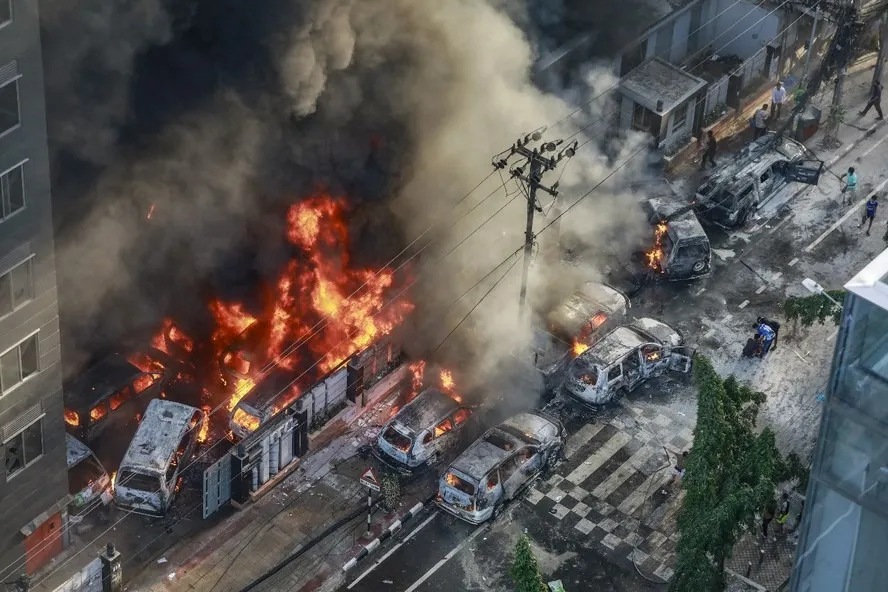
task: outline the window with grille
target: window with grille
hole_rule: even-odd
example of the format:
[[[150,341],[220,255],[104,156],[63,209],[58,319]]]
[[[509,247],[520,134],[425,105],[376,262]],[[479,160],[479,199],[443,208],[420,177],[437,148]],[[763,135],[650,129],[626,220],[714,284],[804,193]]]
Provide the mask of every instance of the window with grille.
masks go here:
[[[42,417],[14,435],[3,443],[5,468],[7,479],[16,475],[40,458],[43,454],[43,440]]]
[[[23,170],[24,162],[14,168],[0,175],[0,222],[25,208],[25,199],[23,181]],[[0,126],[0,135],[4,129]],[[0,122],[2,122],[2,115],[0,115]],[[0,93],[2,93],[2,88],[0,88]]]
[[[4,272],[0,272],[0,318],[14,311],[34,298],[34,288],[32,259],[30,258]]]

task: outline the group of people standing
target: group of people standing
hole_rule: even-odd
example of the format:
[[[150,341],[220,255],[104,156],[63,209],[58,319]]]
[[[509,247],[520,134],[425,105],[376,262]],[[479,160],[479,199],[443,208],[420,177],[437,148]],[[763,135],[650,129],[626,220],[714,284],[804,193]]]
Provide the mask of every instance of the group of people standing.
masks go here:
[[[743,350],[742,356],[746,358],[754,357],[763,358],[772,350],[776,348],[780,327],[780,323],[775,320],[768,319],[764,317],[758,317],[753,327],[756,331],[753,337],[748,340],[746,345]]]

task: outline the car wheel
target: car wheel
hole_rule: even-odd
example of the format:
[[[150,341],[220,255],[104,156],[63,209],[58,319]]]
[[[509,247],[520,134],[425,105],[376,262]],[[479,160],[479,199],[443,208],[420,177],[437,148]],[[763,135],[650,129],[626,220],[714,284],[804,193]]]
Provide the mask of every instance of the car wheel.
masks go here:
[[[696,273],[702,273],[706,266],[706,262],[702,260],[699,261],[695,262],[695,263],[692,268],[692,270]]]

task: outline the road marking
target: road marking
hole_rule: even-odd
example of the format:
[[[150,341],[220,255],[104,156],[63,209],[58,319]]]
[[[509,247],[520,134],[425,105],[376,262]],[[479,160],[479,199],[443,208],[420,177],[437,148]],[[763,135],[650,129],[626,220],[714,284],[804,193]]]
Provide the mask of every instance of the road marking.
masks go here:
[[[729,314],[724,317],[723,322],[727,323],[728,322],[733,318],[731,314]]]
[[[822,234],[803,250],[809,252],[824,240],[833,232],[853,215],[855,215],[857,210],[872,196],[883,189],[886,184],[888,184],[888,178],[886,178],[864,198],[852,206],[850,210],[841,218]]]
[[[793,266],[799,262],[799,258],[793,258],[788,264],[788,266],[792,267]]]
[[[836,336],[839,331],[839,329],[837,329],[829,336],[828,341],[832,341]]]
[[[791,218],[792,217],[788,216],[786,218],[777,224],[774,228],[770,230],[769,234],[773,234],[775,232],[784,224],[788,222]]]
[[[402,546],[417,534],[422,529],[436,517],[440,512],[437,510],[430,516],[403,540],[381,557],[369,568],[358,577],[349,585],[347,587],[349,590],[375,569]]]
[[[579,449],[590,441],[606,424],[602,423],[589,424],[587,423],[571,437],[570,437],[565,445],[564,457],[568,459],[576,453]]]
[[[749,303],[751,301],[747,300],[744,300],[739,306],[740,309],[742,309],[746,307]]]
[[[708,339],[712,337],[713,337],[716,332],[716,328],[712,328],[704,335],[704,339]]]
[[[613,493],[635,473],[637,469],[661,451],[659,448],[648,446],[643,446],[612,473],[592,491],[592,495],[597,498],[603,500]]]
[[[707,290],[705,289],[707,288],[703,287],[695,293],[695,296],[699,296],[700,295]]]
[[[566,477],[568,481],[574,484],[580,484],[599,468],[632,439],[626,432],[619,431],[600,448]]]
[[[867,157],[871,153],[887,139],[888,139],[888,134],[884,135],[879,141],[864,152],[858,159]]]
[[[766,285],[762,285],[761,287],[756,290],[756,294],[760,294],[764,292],[765,291],[767,287]]]
[[[449,553],[441,560],[405,591],[406,592],[413,592],[435,573],[439,569],[443,566],[463,548],[478,536],[487,526],[486,524],[482,524],[467,538]]]

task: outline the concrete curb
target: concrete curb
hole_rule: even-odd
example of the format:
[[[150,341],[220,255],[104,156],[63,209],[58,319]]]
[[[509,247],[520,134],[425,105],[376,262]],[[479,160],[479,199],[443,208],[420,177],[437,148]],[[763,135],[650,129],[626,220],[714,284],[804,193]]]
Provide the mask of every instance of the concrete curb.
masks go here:
[[[425,502],[419,502],[415,505],[403,516],[387,527],[387,529],[380,534],[380,536],[363,546],[357,556],[351,559],[343,565],[342,572],[344,573],[355,567],[357,563],[365,558],[372,552],[379,548],[383,542],[390,538],[403,527],[404,523],[408,522],[419,514],[426,505],[430,504],[430,499]]]

